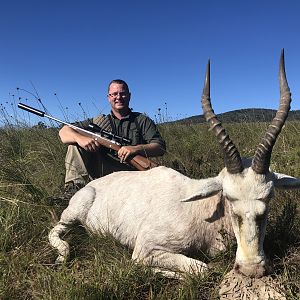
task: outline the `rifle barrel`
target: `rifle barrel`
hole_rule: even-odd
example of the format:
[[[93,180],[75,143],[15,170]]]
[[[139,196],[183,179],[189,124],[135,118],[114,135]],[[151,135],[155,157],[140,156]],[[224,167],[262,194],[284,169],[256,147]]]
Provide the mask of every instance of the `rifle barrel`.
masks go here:
[[[61,120],[54,117],[50,115],[48,115],[44,112],[42,111],[27,105],[22,103],[18,103],[18,107],[29,112],[37,115],[41,117],[45,117],[49,119],[53,120],[57,122],[68,126],[75,130],[80,131],[87,134],[91,135],[95,135],[94,136],[102,139],[110,143],[120,146],[120,143],[102,136],[101,134],[94,133],[90,131],[76,126]]]
[[[41,117],[44,117],[45,116],[45,112],[42,111],[31,107],[22,103],[18,103],[18,107],[29,112],[37,115]]]

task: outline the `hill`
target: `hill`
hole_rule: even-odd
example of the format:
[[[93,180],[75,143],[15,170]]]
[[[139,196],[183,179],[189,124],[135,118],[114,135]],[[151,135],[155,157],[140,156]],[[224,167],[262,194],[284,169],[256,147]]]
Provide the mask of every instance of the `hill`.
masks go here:
[[[244,109],[236,110],[219,114],[217,114],[219,120],[223,123],[231,123],[254,122],[271,122],[274,117],[276,113],[276,110],[270,109],[248,108],[250,109]],[[196,115],[190,117],[178,120],[175,122],[184,123],[194,123],[192,124],[201,123],[205,123],[204,115]],[[288,120],[300,120],[300,110],[297,110],[289,112]]]

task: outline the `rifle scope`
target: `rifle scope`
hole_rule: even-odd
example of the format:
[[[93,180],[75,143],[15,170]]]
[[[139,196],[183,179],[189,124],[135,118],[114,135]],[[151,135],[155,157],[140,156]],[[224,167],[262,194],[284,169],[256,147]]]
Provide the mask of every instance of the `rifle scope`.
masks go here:
[[[97,125],[93,123],[90,123],[88,126],[88,127],[91,131],[96,133],[98,132],[105,137],[109,139],[112,139],[116,140],[122,144],[131,144],[131,139],[123,137],[117,135],[107,131],[103,129]]]

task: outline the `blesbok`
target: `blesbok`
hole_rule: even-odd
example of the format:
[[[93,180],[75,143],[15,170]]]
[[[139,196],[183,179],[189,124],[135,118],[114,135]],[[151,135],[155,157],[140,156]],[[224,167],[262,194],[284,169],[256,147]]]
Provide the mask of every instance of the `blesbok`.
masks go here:
[[[117,172],[95,180],[88,184],[71,198],[69,205],[63,212],[60,221],[49,233],[50,244],[59,251],[58,261],[63,262],[69,255],[69,244],[60,237],[70,226],[79,221],[92,232],[108,232],[125,245],[133,249],[132,259],[161,271],[167,276],[176,275],[176,271],[182,272],[201,273],[208,267],[205,263],[189,257],[198,250],[203,250],[212,255],[225,247],[220,233],[222,229],[235,234],[237,246],[235,269],[247,276],[260,277],[266,273],[267,265],[263,247],[268,211],[269,202],[274,193],[274,188],[300,188],[300,179],[269,171],[272,149],[288,115],[290,107],[291,97],[285,74],[284,55],[282,50],[280,61],[279,79],[280,83],[280,106],[272,122],[257,149],[253,159],[242,159],[237,149],[218,120],[212,108],[210,100],[210,64],[208,63],[202,98],[202,105],[205,117],[223,150],[225,159],[225,167],[216,177],[198,180],[189,178],[172,169],[161,166],[145,171]]]

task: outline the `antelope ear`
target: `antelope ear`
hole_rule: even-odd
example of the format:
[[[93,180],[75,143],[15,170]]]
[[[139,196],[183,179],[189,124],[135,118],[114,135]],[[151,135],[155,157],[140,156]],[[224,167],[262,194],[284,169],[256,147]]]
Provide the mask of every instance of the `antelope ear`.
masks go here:
[[[275,177],[274,184],[275,187],[281,189],[300,189],[300,179],[285,174],[277,173],[274,172]]]
[[[179,201],[184,202],[189,202],[204,199],[208,197],[216,194],[220,191],[222,190],[222,181],[219,177],[215,177],[213,178],[203,179],[199,181],[199,188],[198,190],[187,197]]]

